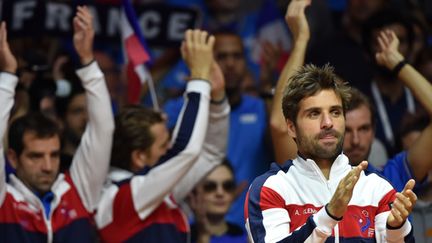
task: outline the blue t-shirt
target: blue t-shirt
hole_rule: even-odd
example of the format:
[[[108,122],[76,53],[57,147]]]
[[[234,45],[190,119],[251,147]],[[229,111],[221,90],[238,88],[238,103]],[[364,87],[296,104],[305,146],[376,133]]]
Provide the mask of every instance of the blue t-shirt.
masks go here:
[[[413,173],[407,157],[408,153],[407,151],[403,151],[398,154],[393,157],[394,158],[389,159],[382,170],[377,169],[370,164],[367,169],[373,172],[376,172],[386,178],[393,186],[397,192],[401,192],[404,188],[409,179],[414,179]],[[415,190],[419,189],[426,181],[426,177],[421,181],[416,181]]]
[[[246,243],[248,242],[247,235],[243,229],[243,228],[236,225],[228,222],[228,228],[226,233],[222,235],[218,236],[211,236],[210,241],[210,243]],[[196,241],[197,234],[196,230],[196,226],[197,225],[193,224],[191,225],[192,243],[195,243]]]

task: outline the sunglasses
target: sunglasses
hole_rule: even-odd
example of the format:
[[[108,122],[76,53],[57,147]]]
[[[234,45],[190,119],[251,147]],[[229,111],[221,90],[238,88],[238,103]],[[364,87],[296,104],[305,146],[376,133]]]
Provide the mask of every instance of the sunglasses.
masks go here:
[[[234,181],[232,180],[228,180],[221,183],[217,183],[214,181],[208,181],[204,182],[203,187],[204,192],[209,193],[216,191],[218,186],[221,185],[224,191],[230,193],[234,192],[235,188],[236,190],[236,185]]]

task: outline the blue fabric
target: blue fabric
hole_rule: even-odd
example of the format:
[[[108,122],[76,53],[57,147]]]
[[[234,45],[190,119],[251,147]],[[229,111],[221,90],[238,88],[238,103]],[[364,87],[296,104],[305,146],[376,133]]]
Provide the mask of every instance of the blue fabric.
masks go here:
[[[17,223],[16,224],[8,223],[1,223],[0,226],[0,242],[10,243],[17,242],[23,243],[28,242],[47,242],[47,236],[46,234],[31,232],[24,230],[24,229],[21,224]]]
[[[212,235],[210,239],[210,243],[247,243],[248,241],[247,235],[243,229],[243,227],[227,222],[228,229],[227,230],[224,234],[219,236],[213,235]],[[197,227],[194,223],[191,226],[192,243],[196,243],[197,235]]]
[[[398,154],[392,158],[388,160],[382,171],[382,173],[392,184],[396,190],[396,191],[401,192],[403,189],[408,180],[412,179],[413,177],[412,172],[407,160],[407,152],[405,151]]]
[[[180,91],[180,90],[184,90],[186,86],[186,78],[188,78],[190,72],[189,71],[184,61],[180,60],[170,69],[168,73],[164,75],[164,77],[159,81],[164,89],[172,89]]]
[[[403,151],[398,154],[393,157],[394,158],[389,159],[382,170],[376,168],[369,164],[368,169],[369,170],[383,176],[386,179],[392,184],[396,191],[400,192],[404,189],[405,185],[410,179],[414,179],[411,166],[408,161],[407,155],[408,155],[407,151]],[[421,181],[417,181],[414,189],[415,191],[422,187],[427,182],[426,178]]]
[[[50,191],[41,196],[39,193],[35,192],[34,192],[38,197],[41,201],[43,205],[45,213],[45,217],[48,219],[49,219],[49,215],[51,210],[51,203],[54,198],[54,194]]]
[[[138,243],[144,242],[149,243],[169,243],[188,242],[187,238],[189,234],[180,232],[174,225],[170,224],[165,224],[161,223],[159,224],[152,224],[149,226],[144,228],[137,233],[126,241],[124,242],[131,243],[137,242]]]
[[[271,149],[266,142],[267,120],[265,105],[262,100],[248,95],[243,95],[241,103],[236,107],[232,108],[230,115],[230,123],[228,144],[227,151],[227,157],[231,163],[234,169],[237,182],[247,181],[248,185],[259,175],[263,174],[267,171],[272,160],[271,153]],[[227,216],[227,220],[235,223],[239,225],[244,225],[244,202],[246,197],[247,187],[233,204]]]
[[[168,117],[167,122],[167,127],[171,130],[174,128],[179,115],[184,102],[184,99],[181,95],[180,97],[173,99],[171,99],[166,102],[165,103],[163,107],[164,112],[166,113]]]

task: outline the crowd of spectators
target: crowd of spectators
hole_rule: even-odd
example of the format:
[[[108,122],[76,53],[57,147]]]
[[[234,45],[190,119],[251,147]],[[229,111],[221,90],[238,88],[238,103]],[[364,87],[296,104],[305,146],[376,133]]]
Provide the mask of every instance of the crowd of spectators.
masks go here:
[[[413,190],[419,198],[410,219],[418,243],[432,241],[432,226],[428,219],[432,213],[432,119],[432,93],[428,93],[432,82],[432,4],[425,0],[261,0],[257,1],[237,0],[140,0],[132,1],[137,10],[149,7],[168,19],[171,10],[191,11],[192,23],[184,26],[182,38],[168,42],[159,41],[164,36],[151,39],[150,32],[143,31],[152,60],[147,66],[156,89],[160,110],[153,110],[147,82],[142,85],[140,102],[131,105],[128,99],[128,75],[120,32],[113,38],[107,38],[98,33],[98,19],[108,16],[107,8],[121,9],[121,0],[58,1],[50,0],[35,3],[34,13],[41,19],[53,11],[36,12],[52,3],[72,8],[70,30],[66,34],[47,30],[36,34],[30,30],[18,30],[19,23],[31,19],[24,10],[15,10],[21,1],[0,3],[0,18],[10,21],[2,24],[0,59],[0,87],[8,96],[1,97],[1,133],[5,173],[4,182],[26,186],[44,208],[43,219],[50,221],[56,206],[46,207],[46,194],[68,189],[34,187],[23,179],[20,155],[10,131],[24,120],[47,123],[31,116],[41,114],[57,127],[48,135],[40,135],[45,139],[58,134],[58,172],[50,172],[54,183],[62,176],[62,182],[73,188],[72,192],[61,192],[77,204],[64,210],[78,207],[77,214],[85,221],[74,228],[69,223],[53,223],[54,236],[41,237],[40,222],[26,228],[35,234],[28,238],[17,235],[1,239],[15,229],[2,226],[12,222],[4,202],[24,200],[12,188],[0,188],[0,241],[29,240],[67,241],[70,235],[58,229],[67,225],[71,231],[87,226],[94,215],[97,233],[87,232],[77,239],[112,242],[141,239],[145,242],[187,242],[190,222],[192,226],[192,242],[247,242],[245,223],[245,204],[248,200],[248,190],[254,179],[266,172],[274,161],[281,166],[298,157],[298,141],[293,140],[281,109],[284,90],[293,74],[304,64],[333,66],[335,75],[353,88],[353,100],[344,111],[345,126],[342,152],[349,158],[351,166],[359,166],[364,159],[369,162],[367,169],[386,177],[397,192],[401,192],[411,178],[417,182]],[[292,1],[307,2],[304,19],[292,15],[287,8]],[[156,222],[169,224],[178,231],[165,238],[155,232],[171,230],[148,227]],[[105,85],[91,85],[102,73]],[[262,241],[252,230],[248,228],[250,239]],[[389,61],[389,53],[397,57],[397,62]],[[189,218],[186,223],[180,216],[185,212]],[[158,27],[170,28],[165,22]],[[187,27],[203,30],[186,31]]]

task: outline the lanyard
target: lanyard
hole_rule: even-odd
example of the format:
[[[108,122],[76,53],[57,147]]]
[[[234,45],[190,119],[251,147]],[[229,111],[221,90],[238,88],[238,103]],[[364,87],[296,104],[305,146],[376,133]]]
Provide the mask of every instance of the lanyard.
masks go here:
[[[381,122],[383,126],[385,136],[387,141],[393,146],[394,146],[394,136],[390,121],[380,92],[375,82],[372,82],[371,85],[372,92],[375,103],[377,107],[377,111]],[[409,89],[405,87],[404,86],[405,99],[406,97],[407,110],[408,112],[413,113],[415,112],[415,106],[414,99]]]

